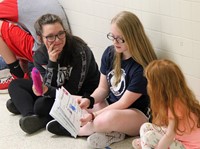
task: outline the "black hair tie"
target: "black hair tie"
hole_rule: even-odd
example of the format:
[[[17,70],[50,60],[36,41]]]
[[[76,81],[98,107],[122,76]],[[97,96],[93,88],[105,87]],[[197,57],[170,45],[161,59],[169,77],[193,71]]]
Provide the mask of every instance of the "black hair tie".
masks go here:
[[[84,94],[82,97],[82,98],[86,98],[90,100],[90,104],[88,108],[88,109],[92,109],[94,105],[95,101],[93,97],[88,94]]]

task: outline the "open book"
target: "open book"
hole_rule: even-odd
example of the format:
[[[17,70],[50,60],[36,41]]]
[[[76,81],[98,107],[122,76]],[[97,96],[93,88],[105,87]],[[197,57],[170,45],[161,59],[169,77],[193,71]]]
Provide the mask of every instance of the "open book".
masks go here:
[[[80,128],[81,122],[80,124],[80,119],[82,116],[82,111],[75,99],[72,96],[63,86],[56,91],[56,98],[54,103],[50,112],[50,115],[62,125],[72,136],[76,138]]]

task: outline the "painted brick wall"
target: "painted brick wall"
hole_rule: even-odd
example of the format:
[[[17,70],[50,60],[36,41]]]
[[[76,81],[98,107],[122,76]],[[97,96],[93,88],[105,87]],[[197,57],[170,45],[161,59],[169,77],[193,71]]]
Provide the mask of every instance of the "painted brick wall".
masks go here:
[[[159,58],[167,58],[172,60],[176,62],[181,68],[187,80],[189,85],[199,99],[200,99],[200,14],[200,0],[59,0],[68,15],[71,24],[72,30],[75,35],[79,36],[85,40],[94,52],[95,56],[97,60],[98,64],[100,64],[101,55],[107,46],[112,43],[108,40],[107,41],[106,35],[110,29],[110,20],[119,12],[123,10],[127,10],[132,12],[136,14],[140,19],[143,24],[148,35],[154,47]]]

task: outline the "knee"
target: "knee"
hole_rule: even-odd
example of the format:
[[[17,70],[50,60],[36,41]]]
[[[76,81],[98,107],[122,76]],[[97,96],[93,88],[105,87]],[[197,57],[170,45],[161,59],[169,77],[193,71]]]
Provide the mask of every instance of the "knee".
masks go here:
[[[142,130],[153,130],[153,126],[152,123],[147,122],[143,124],[142,125],[140,128]]]
[[[145,133],[145,137],[143,137],[143,141],[147,143],[147,142],[153,138],[157,138],[154,136],[156,136],[154,131],[149,131]]]
[[[49,113],[54,102],[54,99],[45,97],[39,97],[36,101],[34,105],[34,110],[35,114],[42,116],[49,116]]]
[[[147,132],[146,133],[142,138],[141,136],[141,142],[143,147],[146,146],[153,148],[155,148],[155,147],[158,143],[160,139],[159,140],[160,136],[157,135],[156,132],[152,131],[149,131]]]
[[[116,113],[112,110],[107,110],[109,111],[106,111],[101,114],[97,117],[96,118],[94,121],[94,127],[99,130],[100,129],[104,130],[108,128],[112,128],[109,126],[115,125],[111,123],[113,123],[113,119],[117,118],[117,114],[114,114]]]
[[[32,89],[32,81],[31,80],[21,79],[15,79],[11,81],[8,88],[9,93],[13,93],[12,92],[16,93],[20,93],[21,89],[26,90],[30,89],[31,91]],[[12,79],[11,77],[10,79]]]
[[[17,87],[18,89],[20,85],[19,84],[20,81],[17,79],[16,80],[12,80],[9,85],[8,90],[9,94],[12,94],[14,92],[15,94],[15,90]]]
[[[15,82],[18,80],[14,80],[12,81],[11,81],[8,87],[8,90],[9,92],[13,90],[14,86],[16,86],[17,83]]]
[[[44,104],[44,97],[39,97],[36,101],[34,105],[34,110],[35,114],[39,115],[43,114],[43,110],[45,105]]]
[[[147,132],[153,130],[153,127],[151,123],[147,122],[143,124],[140,128],[140,134],[141,136]]]

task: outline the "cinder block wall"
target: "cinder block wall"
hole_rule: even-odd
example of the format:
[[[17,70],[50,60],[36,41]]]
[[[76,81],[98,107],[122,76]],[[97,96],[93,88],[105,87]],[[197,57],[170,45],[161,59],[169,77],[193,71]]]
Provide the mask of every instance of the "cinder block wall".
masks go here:
[[[119,12],[123,10],[127,10],[133,12],[139,17],[142,22],[149,37],[154,47],[159,58],[165,58],[170,59],[176,62],[181,68],[191,88],[200,100],[200,14],[200,0],[59,0],[65,9],[70,21],[73,33],[74,34],[84,39],[88,44],[94,52],[96,58],[99,65],[102,53],[105,49],[105,48],[112,43],[108,40],[107,41],[106,35],[110,29],[110,20]]]

